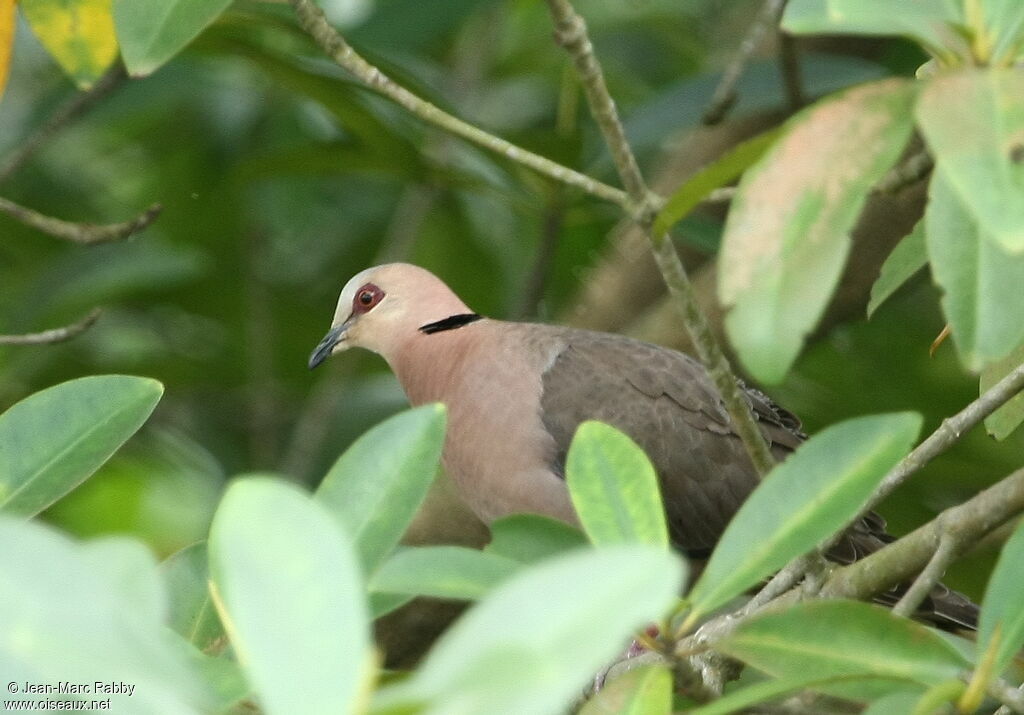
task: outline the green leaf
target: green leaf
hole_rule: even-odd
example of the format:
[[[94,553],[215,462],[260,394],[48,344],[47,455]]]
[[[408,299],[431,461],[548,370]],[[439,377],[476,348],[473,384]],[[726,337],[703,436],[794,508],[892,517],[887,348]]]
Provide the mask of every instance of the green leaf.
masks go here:
[[[882,697],[872,701],[860,715],[891,715],[895,713],[913,713],[914,708],[922,696],[920,690],[916,691],[897,692]]]
[[[1003,547],[999,559],[987,585],[979,619],[977,647],[977,662],[982,663],[989,648],[995,652],[990,673],[994,676],[999,675],[1024,645],[1024,599],[1020,598],[1024,590],[1024,522],[1021,522]]]
[[[1024,5],[1018,0],[985,0],[982,4],[984,26],[991,47],[990,60],[992,64],[1007,65],[1019,59],[1024,46]]]
[[[75,488],[104,463],[147,419],[162,396],[163,388],[159,382],[146,378],[117,375],[105,375],[79,378],[39,391],[16,404],[0,416],[0,512],[29,516],[39,513]]]
[[[915,86],[902,79],[888,79],[860,86],[807,108],[786,123],[786,134],[772,146],[759,163],[745,173],[727,219],[720,256],[719,298],[729,309],[725,328],[743,363],[761,382],[774,383],[783,377],[797,355],[805,336],[817,323],[840,277],[850,246],[849,235],[871,188],[897,159],[912,130],[911,104]]]
[[[728,525],[699,580],[689,595],[693,611],[691,620],[706,614],[758,582],[796,557],[812,549],[862,510],[872,492],[889,469],[908,452],[921,427],[922,419],[919,414],[906,412],[854,418],[832,426],[813,436],[771,472],[744,503]]]
[[[357,439],[335,463],[317,490],[316,499],[335,515],[355,541],[365,572],[370,574],[396,545],[422,502],[436,473],[444,437],[446,414],[443,405],[432,404],[401,412],[376,426]]]
[[[930,686],[954,679],[967,664],[957,650],[936,633],[908,619],[900,618],[883,608],[858,602],[835,600],[820,600],[801,603],[787,610],[756,617],[742,624],[730,635],[715,645],[717,649],[775,677],[785,679],[800,679],[812,673],[818,678],[868,676],[879,679],[859,682],[855,685],[833,685],[822,687],[823,691],[863,700],[906,689],[908,683]]]
[[[1020,392],[996,411],[986,418],[985,423],[988,433],[998,440],[1003,441],[1024,422],[1024,392]],[[981,372],[980,383],[980,393],[985,392],[1000,381],[1019,366],[1024,364],[1024,344],[1018,347],[1005,358],[993,362]]]
[[[231,0],[113,0],[114,23],[124,62],[130,74],[135,77],[142,77],[150,74],[177,54],[230,5]]]
[[[405,605],[413,600],[414,596],[406,594],[398,594],[370,592],[368,596],[371,617],[375,620]]]
[[[219,652],[226,643],[224,631],[211,599],[208,586],[209,581],[207,547],[204,541],[180,550],[166,559],[161,565],[160,571],[170,597],[170,611],[169,626],[199,650],[205,652]]]
[[[991,235],[1004,251],[1020,255],[1024,252],[1024,203],[1019,200],[1024,191],[1024,74],[1017,69],[988,68],[983,70],[975,69],[943,74],[926,83],[917,106],[916,114],[923,134],[948,183],[982,231]],[[969,111],[950,112],[950,106],[966,107]]]
[[[561,521],[535,514],[514,514],[494,521],[490,524],[491,540],[484,548],[485,552],[503,556],[524,563],[534,563],[566,551],[589,545],[586,537],[577,529]]]
[[[675,601],[683,580],[684,565],[676,555],[655,547],[630,545],[580,551],[559,556],[525,570],[497,588],[446,631],[409,681],[381,691],[376,704],[383,708],[429,703],[428,711],[451,715],[487,713],[538,713],[561,712],[571,704],[594,673],[624,649],[634,630],[659,619]]]
[[[175,631],[164,630],[165,642],[172,648],[180,652],[183,658],[189,661],[192,670],[205,684],[216,700],[208,712],[225,713],[232,706],[247,698],[252,698],[252,691],[237,661],[227,657],[217,657],[203,653]]]
[[[1024,340],[1024,290],[1024,254],[1009,254],[973,220],[949,183],[944,165],[935,168],[929,189],[930,197],[924,220],[927,246],[934,280],[943,288],[942,305],[962,361],[970,370],[978,370],[1004,357]]]
[[[297,488],[283,481],[259,478],[235,481],[228,489],[210,527],[209,558],[215,601],[235,650],[266,713],[333,713],[353,709],[369,675],[369,620],[357,558],[352,543],[322,506]]]
[[[23,14],[42,44],[64,70],[80,88],[87,89],[108,69],[117,56],[117,43],[111,11],[111,0],[20,0],[19,5]]]
[[[688,711],[688,715],[727,715],[728,713],[745,712],[750,706],[771,701],[787,695],[798,693],[809,689],[820,690],[822,686],[855,681],[859,682],[874,679],[861,676],[836,676],[822,677],[812,672],[789,678],[775,679],[757,683],[728,693],[722,697],[695,709]],[[896,710],[887,712],[904,712]]]
[[[904,284],[927,264],[927,255],[924,232],[924,220],[919,220],[911,232],[900,241],[892,251],[881,268],[879,277],[872,286],[870,298],[867,308],[867,316],[871,317],[875,310]]]
[[[626,435],[613,427],[596,421],[586,421],[579,426],[568,451],[566,462],[566,478],[572,501],[584,530],[591,541],[596,544],[643,543],[668,547],[668,532],[656,474],[653,466],[641,448]]]
[[[521,566],[516,561],[494,554],[458,546],[428,546],[400,550],[382,563],[370,579],[369,586],[371,592],[466,600],[477,600],[514,573]]]
[[[135,686],[132,694],[110,693],[112,712],[184,714],[207,710],[211,701],[188,661],[165,640],[165,596],[153,557],[141,543],[123,538],[109,538],[84,544],[74,542],[52,528],[38,523],[0,516],[0,592],[0,611],[3,615],[3,626],[0,630],[0,665],[5,681],[40,683],[71,682],[75,683],[122,682]],[[82,697],[104,699],[108,694],[93,692]]]
[[[666,667],[656,665],[637,668],[628,671],[608,683],[579,710],[579,715],[669,715],[672,711],[672,676]]]
[[[960,4],[954,0],[901,0],[897,3],[890,0],[790,0],[782,19],[782,27],[788,32],[796,34],[856,34],[861,35],[904,36],[914,40],[936,54],[944,54],[945,47],[959,47],[957,28],[963,21]]]
[[[738,144],[716,161],[699,171],[688,179],[675,191],[670,195],[655,221],[651,232],[659,236],[665,233],[675,224],[687,215],[711,192],[733,180],[749,167],[759,160],[780,135],[782,129],[773,129]]]

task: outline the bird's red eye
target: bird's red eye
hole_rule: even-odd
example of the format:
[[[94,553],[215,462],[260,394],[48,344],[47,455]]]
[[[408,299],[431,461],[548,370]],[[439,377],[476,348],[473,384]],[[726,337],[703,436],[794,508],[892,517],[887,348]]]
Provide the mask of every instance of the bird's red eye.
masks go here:
[[[359,289],[354,296],[352,309],[354,313],[364,313],[370,310],[383,298],[385,294],[380,288],[373,284],[366,284]]]

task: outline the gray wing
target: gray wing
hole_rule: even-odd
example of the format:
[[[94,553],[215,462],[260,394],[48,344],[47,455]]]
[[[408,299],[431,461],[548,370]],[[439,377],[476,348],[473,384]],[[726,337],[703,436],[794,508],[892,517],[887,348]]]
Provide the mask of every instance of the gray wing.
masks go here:
[[[679,548],[694,556],[708,553],[737,509],[758,483],[757,475],[731,423],[718,392],[703,367],[693,359],[675,351],[620,336],[574,330],[562,335],[566,344],[543,375],[541,404],[543,423],[557,445],[553,469],[561,475],[568,446],[578,425],[589,418],[609,423],[631,436],[648,453],[659,475],[672,539]],[[746,394],[777,457],[782,459],[803,440],[796,417],[776,406],[760,392],[747,389]]]
[[[706,557],[739,507],[759,481],[731,423],[718,392],[703,367],[693,359],[675,351],[619,336],[583,331],[569,331],[559,336],[565,344],[543,375],[541,404],[543,423],[557,445],[551,468],[561,476],[567,451],[578,424],[590,418],[612,424],[633,438],[651,458],[659,477],[671,537],[675,545],[692,557]],[[781,461],[806,438],[796,417],[778,406],[760,391],[742,387],[774,454]],[[886,522],[872,511],[850,527],[826,555],[835,562],[849,564],[895,540],[886,531]],[[916,615],[943,628],[975,627],[979,608],[964,596],[938,583]],[[879,603],[894,603],[906,589],[905,583],[876,598]]]

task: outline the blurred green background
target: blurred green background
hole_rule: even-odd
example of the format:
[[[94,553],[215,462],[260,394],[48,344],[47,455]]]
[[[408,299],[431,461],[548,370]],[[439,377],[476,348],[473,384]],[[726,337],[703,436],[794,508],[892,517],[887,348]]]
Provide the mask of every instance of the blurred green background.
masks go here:
[[[31,332],[74,321],[97,304],[105,309],[98,324],[70,344],[0,348],[0,410],[38,389],[81,375],[115,372],[150,376],[165,382],[167,393],[150,422],[98,475],[49,511],[48,518],[81,535],[123,531],[139,534],[163,555],[202,538],[226,478],[250,471],[275,471],[314,485],[352,438],[406,402],[380,358],[349,353],[310,374],[306,357],[330,324],[338,291],[355,271],[386,260],[414,261],[438,273],[478,311],[491,316],[565,320],[580,299],[595,266],[617,260],[609,245],[619,215],[614,207],[564,189],[508,162],[431,129],[343,76],[295,27],[287,4],[238,1],[185,52],[146,80],[131,81],[43,147],[23,169],[0,185],[0,194],[55,217],[100,223],[125,220],[155,201],[166,207],[155,225],[125,243],[91,247],[67,245],[0,214],[0,333]],[[545,6],[531,0],[333,0],[330,17],[361,52],[415,92],[502,137],[615,184],[614,177],[563,51],[554,44]],[[651,174],[694,141],[688,138],[761,2],[713,0],[589,0],[579,3],[645,171]],[[920,276],[870,320],[842,320],[812,343],[787,382],[768,391],[813,430],[851,415],[908,408],[926,413],[930,430],[977,395],[977,379],[962,372],[948,343],[929,359],[928,346],[943,325],[929,278]],[[892,497],[882,511],[901,534],[1020,465],[1024,436],[999,445],[978,430]],[[25,26],[19,26],[8,90],[0,103],[0,156],[10,151],[75,91]],[[824,38],[801,42],[802,82],[808,98],[885,74],[910,75],[923,59],[913,47],[899,41],[857,42]],[[730,123],[787,110],[771,40],[745,70]],[[689,264],[697,268],[714,252],[723,217],[712,211],[684,221],[676,236]],[[993,554],[984,549],[959,563],[951,581],[977,596]]]

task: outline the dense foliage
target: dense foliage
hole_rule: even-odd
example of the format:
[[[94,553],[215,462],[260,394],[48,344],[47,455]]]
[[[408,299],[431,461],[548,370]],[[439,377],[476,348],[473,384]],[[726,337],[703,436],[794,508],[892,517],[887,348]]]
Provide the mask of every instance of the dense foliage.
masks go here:
[[[283,2],[166,0],[0,0],[0,142],[0,555],[0,668],[12,699],[108,699],[113,712],[412,713],[729,712],[794,696],[810,707],[890,713],[1023,708],[1015,659],[1024,642],[1024,480],[1024,397],[999,388],[1024,357],[1024,8],[1017,0],[789,0],[782,18],[781,58],[747,57],[726,122],[713,129],[696,126],[751,23],[774,33],[773,2],[579,2],[630,142],[644,168],[662,166],[654,203],[611,201],[449,134],[381,97],[332,63]],[[699,287],[704,275],[727,311],[720,323],[742,368],[810,426],[812,438],[768,476],[727,529],[705,569],[695,576],[670,548],[654,469],[629,438],[598,422],[582,426],[568,455],[566,479],[583,529],[520,514],[484,528],[432,502],[446,417],[440,404],[410,410],[379,360],[349,355],[313,379],[304,359],[327,326],[338,287],[355,271],[384,260],[413,260],[439,273],[482,314],[550,318],[657,339],[676,321],[645,250],[618,222],[635,220],[657,241],[668,231]],[[320,5],[361,55],[418,96],[524,148],[614,185],[614,167],[543,4],[516,0],[326,0]],[[939,571],[965,552],[946,579],[983,604],[975,643],[856,600],[887,589],[867,571],[914,577],[929,561]],[[868,568],[818,569],[814,550],[898,484],[881,509],[898,535],[926,523]],[[473,603],[433,644],[405,639],[408,657],[373,647],[422,596]],[[987,429],[942,431],[940,421],[970,404]],[[798,577],[789,592],[744,597],[781,569]],[[71,328],[61,344],[31,333],[76,320],[100,304],[103,314]],[[887,192],[910,206],[883,206],[886,228],[862,226]],[[733,179],[740,181],[726,213],[705,199]],[[945,453],[903,485],[930,443]],[[929,359],[928,344],[946,323],[953,338]],[[91,686],[68,694],[29,688],[61,682]],[[649,650],[615,666],[634,637]]]

